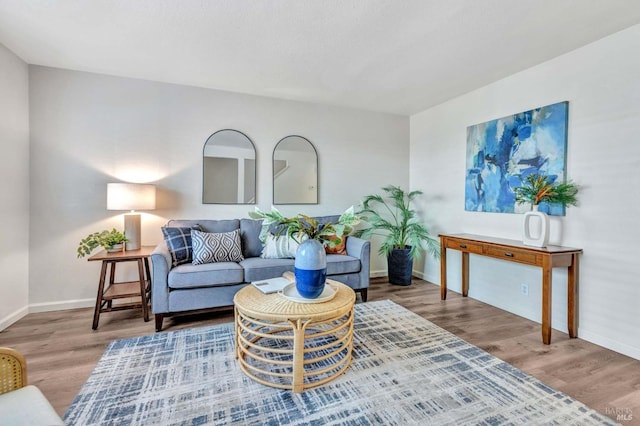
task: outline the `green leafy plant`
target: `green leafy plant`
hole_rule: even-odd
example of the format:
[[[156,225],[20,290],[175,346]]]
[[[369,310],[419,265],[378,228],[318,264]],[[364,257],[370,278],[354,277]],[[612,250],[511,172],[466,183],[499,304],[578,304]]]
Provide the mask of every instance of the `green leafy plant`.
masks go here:
[[[343,236],[351,234],[354,226],[360,222],[360,218],[354,213],[354,208],[352,207],[346,210],[340,217],[337,223],[330,223],[321,224],[315,219],[307,215],[303,214],[288,218],[283,215],[280,211],[273,206],[271,212],[265,212],[256,207],[254,212],[250,212],[249,216],[254,219],[263,219],[262,227],[260,235],[261,241],[265,241],[268,232],[275,223],[276,236],[284,234],[300,243],[300,237],[303,235],[310,239],[314,239],[328,246],[333,247],[340,244]]]
[[[106,230],[99,232],[94,232],[81,240],[77,249],[77,257],[80,258],[90,254],[95,248],[102,247],[105,249],[112,249],[114,245],[124,243],[127,241],[126,235],[114,228],[111,230]]]
[[[369,226],[356,232],[355,235],[365,238],[369,238],[374,235],[381,235],[384,239],[379,250],[380,255],[389,256],[393,249],[403,249],[410,246],[410,255],[414,260],[420,255],[425,247],[434,257],[439,257],[439,242],[431,237],[427,229],[420,221],[415,210],[411,209],[411,202],[423,192],[413,191],[407,193],[397,186],[390,185],[382,188],[384,195],[367,195],[362,202],[362,209],[357,212]]]
[[[537,205],[543,202],[550,204],[561,204],[565,206],[573,205],[577,205],[577,199],[578,187],[573,182],[559,183],[554,183],[548,175],[532,174],[525,178],[520,187],[514,188],[513,191],[516,197],[515,201],[519,204],[531,203],[532,206]]]

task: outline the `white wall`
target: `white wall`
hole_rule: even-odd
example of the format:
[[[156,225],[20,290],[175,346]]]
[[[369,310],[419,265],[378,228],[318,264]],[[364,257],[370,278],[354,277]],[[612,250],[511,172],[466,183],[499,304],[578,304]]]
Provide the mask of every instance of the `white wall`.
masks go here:
[[[143,215],[143,244],[156,244],[162,240],[160,228],[169,218],[246,218],[253,205],[202,205],[202,154],[205,141],[215,131],[227,128],[240,130],[254,141],[257,152],[257,198],[259,208],[270,209],[272,197],[272,151],[279,139],[292,134],[302,135],[313,142],[319,154],[320,205],[281,206],[282,213],[337,214],[388,183],[408,186],[409,118],[400,116],[271,99],[198,88],[41,67],[30,65],[31,173],[31,240],[30,297],[31,311],[91,305],[96,295],[99,265],[75,257],[77,242],[88,233],[110,227],[122,227],[122,216],[106,209],[106,183],[121,180],[154,181],[158,186],[158,209]],[[374,257],[372,269],[384,268],[382,261]]]
[[[0,220],[3,225],[0,234],[0,309],[0,330],[28,313],[29,221],[29,136],[28,67],[25,63],[0,43],[0,144],[2,152],[2,162],[0,170]]]
[[[410,178],[412,189],[422,189],[426,194],[424,206],[433,225],[433,234],[466,232],[516,239],[520,238],[522,215],[464,212],[466,126],[505,116],[509,114],[565,100],[569,101],[569,124],[567,169],[568,177],[580,185],[579,206],[568,208],[566,217],[552,217],[551,243],[582,248],[579,291],[579,337],[640,359],[640,293],[637,243],[640,239],[640,227],[636,224],[640,213],[639,187],[640,183],[640,57],[640,26],[636,26],[577,50],[415,115],[410,120],[411,145]],[[541,298],[539,269],[481,257],[472,256],[470,296],[539,322]],[[566,270],[558,269],[553,273],[553,327],[566,332]],[[448,282],[451,289],[460,292],[460,257],[458,252],[448,251]],[[426,268],[418,264],[419,269],[430,282],[439,283],[439,267],[433,259],[428,259]],[[521,296],[520,283],[529,284],[530,296]]]

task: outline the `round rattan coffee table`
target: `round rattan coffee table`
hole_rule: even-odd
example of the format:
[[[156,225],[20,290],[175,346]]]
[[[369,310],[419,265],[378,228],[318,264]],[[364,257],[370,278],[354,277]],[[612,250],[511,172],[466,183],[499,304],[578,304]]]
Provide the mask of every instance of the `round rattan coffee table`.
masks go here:
[[[323,303],[299,303],[291,301],[280,294],[264,294],[252,285],[246,286],[234,296],[236,354],[241,370],[249,377],[262,384],[283,389],[288,389],[298,392],[327,383],[345,371],[351,362],[353,343],[353,329],[355,294],[351,288],[337,281],[327,280],[327,284],[331,285],[336,291],[335,297]]]

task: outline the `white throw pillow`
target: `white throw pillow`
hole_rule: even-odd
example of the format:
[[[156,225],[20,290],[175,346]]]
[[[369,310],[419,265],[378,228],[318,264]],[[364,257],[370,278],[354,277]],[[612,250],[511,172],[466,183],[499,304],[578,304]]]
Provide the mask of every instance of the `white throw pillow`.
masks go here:
[[[193,255],[193,264],[201,264],[217,262],[239,262],[244,260],[241,247],[240,231],[236,230],[231,232],[221,233],[208,233],[195,230],[191,230],[191,234]]]
[[[261,256],[263,258],[295,258],[296,252],[300,244],[295,240],[284,235],[276,236],[270,233],[267,236]],[[296,238],[301,242],[308,238],[304,233],[299,238],[296,233]]]

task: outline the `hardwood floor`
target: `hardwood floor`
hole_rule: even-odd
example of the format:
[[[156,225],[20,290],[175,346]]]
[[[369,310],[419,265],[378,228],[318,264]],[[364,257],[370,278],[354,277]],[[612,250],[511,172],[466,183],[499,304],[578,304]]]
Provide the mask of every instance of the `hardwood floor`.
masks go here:
[[[432,322],[601,412],[615,419],[616,412],[625,414],[627,420],[618,420],[625,425],[640,425],[640,361],[630,358],[579,339],[569,339],[567,334],[552,330],[552,345],[542,345],[540,325],[520,317],[450,291],[445,302],[440,301],[439,287],[417,279],[408,287],[390,285],[384,278],[372,279],[368,301],[389,299],[413,311]],[[91,328],[93,308],[30,314],[0,333],[0,346],[8,346],[19,350],[27,358],[29,382],[38,386],[51,402],[61,416],[92,371],[107,345],[112,340],[154,333],[153,321],[145,323],[142,319],[140,310],[120,311],[101,315],[99,328],[95,332]],[[233,321],[232,309],[165,319],[164,331]]]

